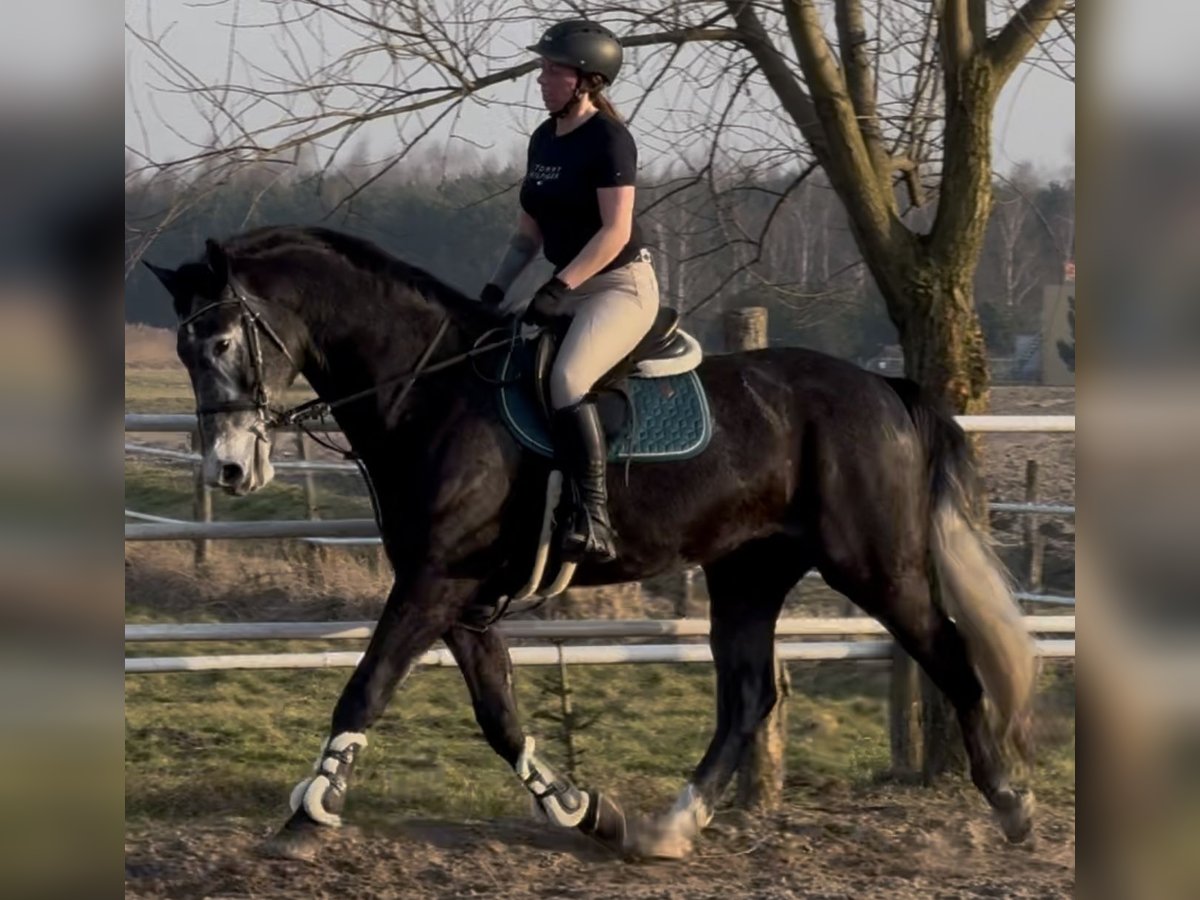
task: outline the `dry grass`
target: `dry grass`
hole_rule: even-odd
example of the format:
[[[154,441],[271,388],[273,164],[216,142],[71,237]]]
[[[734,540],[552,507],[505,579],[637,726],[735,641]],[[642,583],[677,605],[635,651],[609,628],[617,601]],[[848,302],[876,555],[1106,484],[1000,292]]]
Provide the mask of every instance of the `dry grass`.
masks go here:
[[[184,377],[183,369],[175,353],[175,336],[172,331],[140,324],[126,323],[125,328],[125,363],[127,368],[162,368],[176,370],[180,377]]]
[[[373,550],[353,552],[342,549],[330,552],[318,547],[287,542],[260,542],[249,548],[211,543],[206,561],[197,567],[191,544],[169,542],[126,545],[125,561],[126,607],[128,621],[173,619],[239,621],[259,620],[302,621],[371,619],[378,615],[392,580],[388,565],[381,564]]]

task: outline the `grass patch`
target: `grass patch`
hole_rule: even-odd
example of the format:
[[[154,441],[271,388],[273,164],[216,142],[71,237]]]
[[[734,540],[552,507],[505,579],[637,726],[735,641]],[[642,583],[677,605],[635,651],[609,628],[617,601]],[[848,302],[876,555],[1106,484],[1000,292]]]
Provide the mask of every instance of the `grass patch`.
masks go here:
[[[349,671],[274,672],[262,671],[131,676],[126,678],[126,816],[129,821],[240,817],[269,824],[282,818],[289,788],[308,772]],[[475,818],[523,814],[529,800],[507,767],[489,748],[475,724],[467,691],[457,671],[432,669],[416,672],[372,732],[351,793],[351,814],[361,821],[417,815]],[[594,723],[576,735],[579,782],[613,790],[634,810],[659,810],[672,799],[706,748],[713,721],[714,671],[705,665],[572,666],[570,675],[576,709]],[[793,666],[795,691],[788,701],[788,793],[798,797],[834,784],[861,786],[877,781],[888,768],[885,698],[886,671],[867,672],[836,664]],[[515,685],[527,728],[553,761],[562,764],[566,753],[555,722],[557,670],[530,668],[518,671]],[[1035,782],[1040,792],[1070,804],[1074,796],[1074,721],[1042,753]],[[255,650],[307,649],[300,644],[280,644]],[[229,650],[208,644],[202,652]],[[173,644],[170,653],[191,651]]]
[[[186,466],[149,463],[130,457],[125,464],[125,503],[127,508],[141,512],[189,520],[193,518],[194,484],[192,470]],[[243,497],[231,497],[219,491],[211,491],[214,521],[226,521],[306,518],[307,510],[304,489],[298,477],[278,470],[276,477],[266,488]],[[371,517],[370,501],[358,476],[318,475],[314,477],[317,510],[325,519]]]
[[[148,413],[178,413],[195,409],[195,399],[187,372],[177,360],[167,364],[125,366],[125,406],[127,412]],[[298,404],[314,397],[314,393],[302,376],[277,402],[287,405]]]

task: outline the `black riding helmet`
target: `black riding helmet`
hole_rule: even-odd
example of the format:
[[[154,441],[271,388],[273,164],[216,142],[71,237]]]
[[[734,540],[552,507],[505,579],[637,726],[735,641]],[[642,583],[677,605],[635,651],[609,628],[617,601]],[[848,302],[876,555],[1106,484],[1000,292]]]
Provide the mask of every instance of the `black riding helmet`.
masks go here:
[[[622,64],[623,55],[620,41],[610,30],[592,21],[581,19],[562,21],[553,25],[543,34],[538,43],[526,48],[553,62],[575,68],[585,75],[598,74],[609,84],[614,82]]]

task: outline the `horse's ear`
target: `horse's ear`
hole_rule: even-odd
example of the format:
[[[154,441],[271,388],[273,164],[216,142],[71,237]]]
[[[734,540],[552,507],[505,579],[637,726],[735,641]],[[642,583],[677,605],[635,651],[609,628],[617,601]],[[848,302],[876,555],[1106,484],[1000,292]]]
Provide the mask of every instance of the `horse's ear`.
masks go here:
[[[158,266],[144,259],[141,261],[158,279],[169,292],[174,293],[174,289],[178,282],[178,272],[176,270]]]
[[[186,290],[185,279],[181,271],[158,266],[148,261],[143,259],[143,264],[155,275],[172,297],[175,312],[180,319],[184,318],[189,312],[192,300],[190,293]]]
[[[228,282],[230,270],[229,260],[225,250],[217,240],[210,238],[206,240],[206,258],[208,265],[222,286]]]

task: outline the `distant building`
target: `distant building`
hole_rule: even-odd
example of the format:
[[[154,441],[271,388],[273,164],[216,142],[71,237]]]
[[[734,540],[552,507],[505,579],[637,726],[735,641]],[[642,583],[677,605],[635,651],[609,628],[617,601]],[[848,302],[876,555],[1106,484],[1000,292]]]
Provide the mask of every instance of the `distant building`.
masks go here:
[[[1073,280],[1059,285],[1046,286],[1043,292],[1041,356],[1041,379],[1043,384],[1053,386],[1069,386],[1075,383],[1074,366],[1069,364],[1060,349],[1060,343],[1072,350],[1070,357],[1073,361],[1075,337],[1071,314],[1075,304],[1075,284]]]

